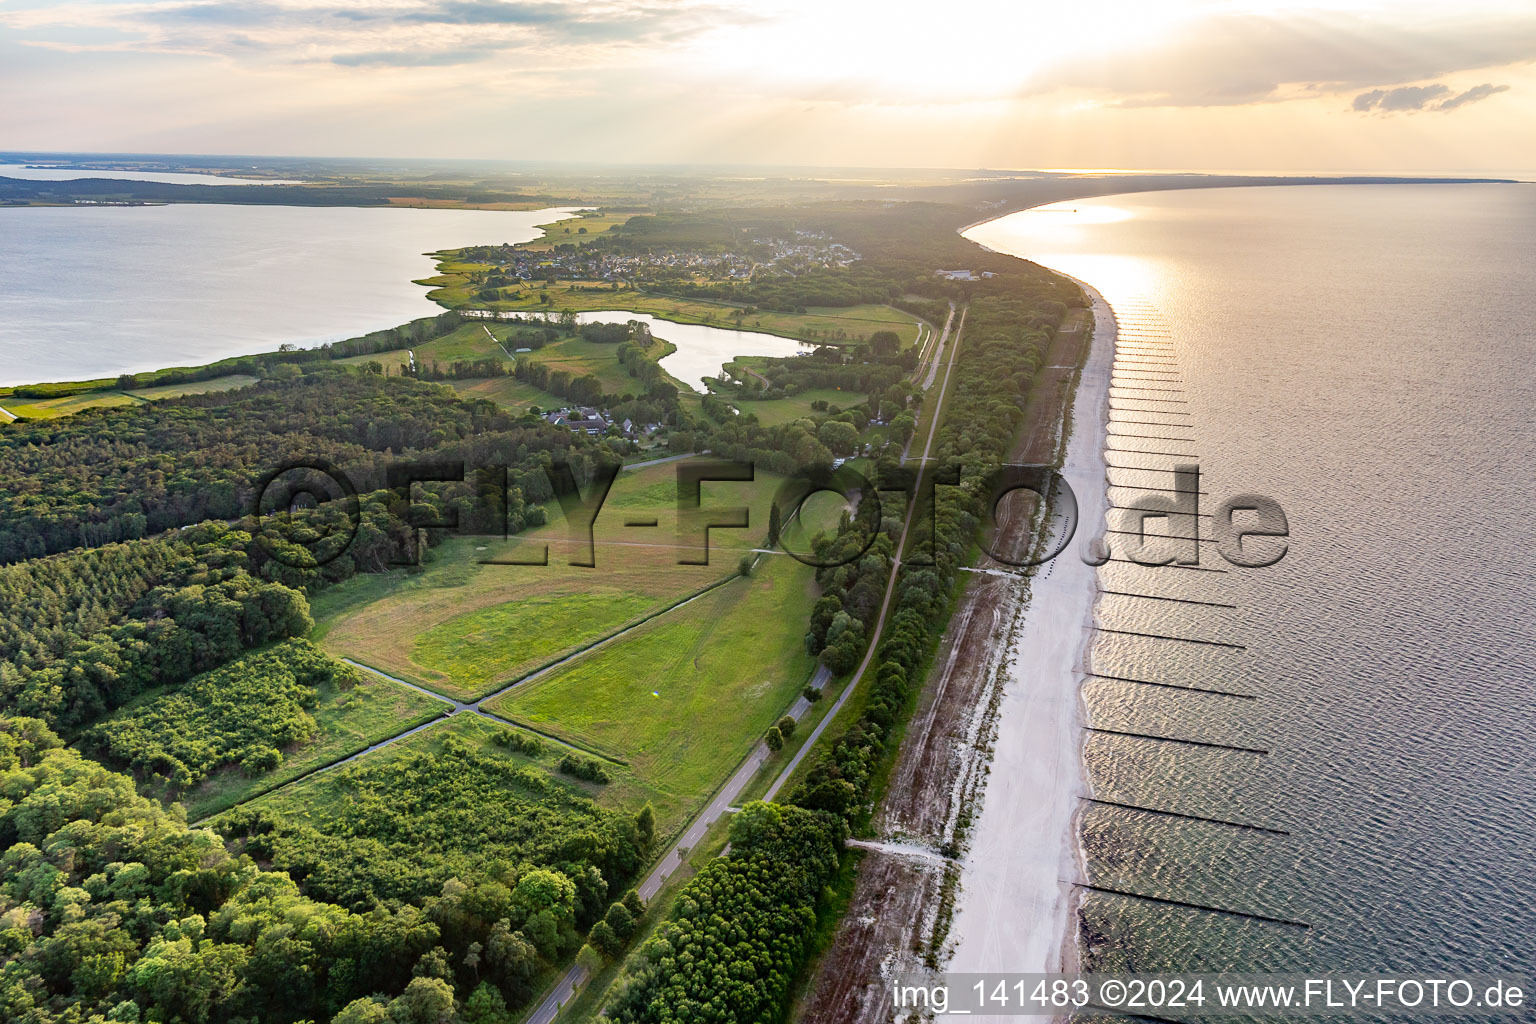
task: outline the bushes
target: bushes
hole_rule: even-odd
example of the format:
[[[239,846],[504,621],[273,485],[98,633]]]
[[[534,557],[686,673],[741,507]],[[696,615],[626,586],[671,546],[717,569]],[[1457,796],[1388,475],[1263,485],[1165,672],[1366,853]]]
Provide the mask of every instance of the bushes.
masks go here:
[[[539,768],[473,747],[458,737],[448,736],[440,753],[415,752],[349,766],[333,777],[348,797],[312,820],[272,811],[236,811],[222,819],[227,834],[254,856],[290,873],[308,895],[359,908],[438,895],[450,879],[484,880],[502,877],[516,865],[546,869],[576,886],[580,906],[571,921],[589,922],[606,907],[605,893],[626,886],[640,865],[644,847],[638,823],[627,815],[604,809],[556,782]],[[553,924],[546,941],[529,936],[542,949],[553,949]]]
[[[347,688],[357,679],[353,670],[327,657],[307,641],[294,639],[257,654],[247,656],[192,680],[177,693],[159,697],[88,731],[81,741],[99,756],[165,782],[178,792],[197,785],[224,764],[239,763],[248,775],[258,775],[278,767],[282,761],[280,749],[313,740],[319,729],[309,711],[317,702],[317,687],[332,682]]]
[[[610,781],[610,776],[601,761],[574,753],[569,753],[563,757],[559,763],[559,772],[590,782],[605,784]]]
[[[544,744],[534,735],[520,730],[505,729],[494,734],[493,741],[498,745],[530,757],[537,757],[545,750]]]

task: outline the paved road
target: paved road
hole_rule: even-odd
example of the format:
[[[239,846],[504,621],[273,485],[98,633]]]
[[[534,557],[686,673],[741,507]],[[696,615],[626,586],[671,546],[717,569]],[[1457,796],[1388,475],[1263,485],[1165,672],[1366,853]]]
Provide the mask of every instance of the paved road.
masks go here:
[[[647,902],[654,897],[667,879],[683,862],[688,852],[702,840],[710,827],[723,815],[734,809],[735,801],[755,776],[770,753],[766,743],[759,741],[736,771],[684,833],[657,862],[650,873],[638,886],[638,892]],[[551,1024],[560,1009],[590,976],[584,967],[573,964],[529,1018],[527,1024]],[[807,685],[823,689],[830,680],[830,670],[820,664]],[[812,706],[802,695],[794,703],[786,714],[798,721]],[[801,750],[808,749],[820,732],[819,727]],[[844,692],[851,691],[851,684]]]
[[[918,507],[918,503],[915,499],[909,506],[886,587],[885,596],[871,636],[871,640],[865,656],[831,709],[820,721],[811,735],[771,785],[763,798],[771,801],[786,783],[801,761],[817,742],[851,695],[877,652],[883,625],[896,589],[896,581],[901,563],[900,554],[904,552],[909,530]],[[937,398],[929,433],[919,462],[925,464],[929,459],[954,361],[951,355]],[[956,341],[964,323],[965,311],[961,310],[960,324],[955,329]],[[951,347],[952,352],[958,348],[957,344]],[[949,326],[947,322],[945,332],[947,337]]]

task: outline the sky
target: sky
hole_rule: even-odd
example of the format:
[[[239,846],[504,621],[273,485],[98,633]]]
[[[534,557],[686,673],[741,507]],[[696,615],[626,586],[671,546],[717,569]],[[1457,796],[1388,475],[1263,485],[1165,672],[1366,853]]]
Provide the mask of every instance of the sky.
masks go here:
[[[816,166],[1504,173],[1536,168],[1536,2],[1497,0],[1230,3],[1207,0],[860,0],[0,0],[0,150],[511,159],[628,163],[783,164]]]

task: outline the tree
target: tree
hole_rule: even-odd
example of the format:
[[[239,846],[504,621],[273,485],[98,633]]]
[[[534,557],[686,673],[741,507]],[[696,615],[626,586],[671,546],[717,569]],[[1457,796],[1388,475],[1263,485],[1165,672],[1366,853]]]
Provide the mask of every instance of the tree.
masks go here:
[[[505,1001],[500,991],[493,985],[488,982],[482,982],[474,990],[466,1001],[460,1017],[465,1024],[511,1024],[512,1015],[508,1013]]]
[[[753,566],[753,558],[749,555],[743,555],[738,564],[738,575],[745,577],[750,577]]]
[[[900,349],[900,338],[894,331],[882,330],[873,333],[870,337],[869,343],[872,354],[877,357],[894,356]]]
[[[778,544],[781,530],[781,510],[776,501],[771,504],[769,516],[767,546],[771,548]]]
[[[623,953],[624,943],[605,918],[596,922],[589,931],[588,940],[590,945],[608,959],[616,959]]]
[[[612,903],[605,914],[603,919],[621,940],[627,940],[633,933],[635,926],[635,917],[622,901]]]
[[[817,439],[837,455],[846,456],[851,454],[858,440],[858,430],[851,424],[834,420],[827,420],[817,430]]]
[[[648,848],[654,840],[655,824],[655,812],[649,801],[637,814],[635,820],[637,835],[642,848]]]
[[[400,1024],[450,1024],[454,1016],[455,1002],[452,986],[440,978],[417,977],[411,981],[403,993],[392,1001],[389,1008],[389,1017]]]
[[[777,729],[786,740],[793,735],[796,727],[796,722],[793,717],[786,715],[779,720],[777,724]]]
[[[388,1006],[383,997],[370,996],[357,999],[348,1004],[332,1018],[332,1024],[386,1024],[391,1018]]]
[[[771,751],[778,751],[782,749],[784,745],[784,738],[782,734],[776,726],[767,731],[764,738],[767,745]]]

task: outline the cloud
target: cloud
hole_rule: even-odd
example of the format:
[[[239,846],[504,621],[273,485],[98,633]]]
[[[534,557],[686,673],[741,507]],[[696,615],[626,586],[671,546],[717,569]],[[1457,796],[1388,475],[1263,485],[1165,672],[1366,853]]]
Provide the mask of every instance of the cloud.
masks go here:
[[[751,19],[751,15],[719,9],[708,0],[660,3],[649,0],[297,0],[135,0],[116,4],[84,1],[8,13],[0,9],[0,25],[14,31],[21,41],[57,46],[61,40],[39,38],[38,33],[73,35],[62,42],[74,51],[103,50],[211,55],[243,60],[262,59],[291,63],[326,63],[342,67],[444,67],[484,60],[498,52],[541,52],[575,66],[602,60],[605,49],[639,48],[701,34],[720,24]],[[108,28],[122,37],[106,44],[78,37],[83,31]]]
[[[1448,86],[1438,83],[1425,86],[1409,86],[1390,89],[1376,89],[1356,96],[1351,107],[1357,111],[1379,110],[1384,111],[1399,111],[1422,110],[1433,100],[1448,95],[1451,91]]]
[[[1449,111],[1468,104],[1477,102],[1495,94],[1510,90],[1510,85],[1501,85],[1483,84],[1467,90],[1441,103],[1436,109],[1443,111]]]
[[[430,23],[468,24],[472,25],[503,24],[537,25],[567,23],[573,18],[571,9],[552,3],[524,3],[501,0],[448,0],[435,4],[429,9],[404,15],[402,20]]]
[[[1453,95],[1451,88],[1441,83],[1419,86],[1407,86],[1388,89],[1375,89],[1356,96],[1352,103],[1352,110],[1363,112],[1377,111],[1385,113],[1423,111],[1447,112],[1510,89],[1508,85],[1483,84]]]
[[[330,59],[333,64],[350,67],[445,67],[479,62],[490,58],[493,53],[483,50],[462,50],[425,53],[417,51],[383,51],[337,55]]]
[[[1142,40],[1133,52],[1107,54],[1096,60],[1073,59],[1035,76],[1025,84],[1024,95],[1062,89],[1076,89],[1107,94],[1112,105],[1127,107],[1223,106],[1278,101],[1358,88],[1383,93],[1373,103],[1380,104],[1398,83],[1414,83],[1466,71],[1536,61],[1536,11],[1512,11],[1497,15],[1469,16],[1437,23],[1399,19],[1393,22],[1342,12],[1292,12],[1281,14],[1222,14],[1185,23],[1163,40]]]

